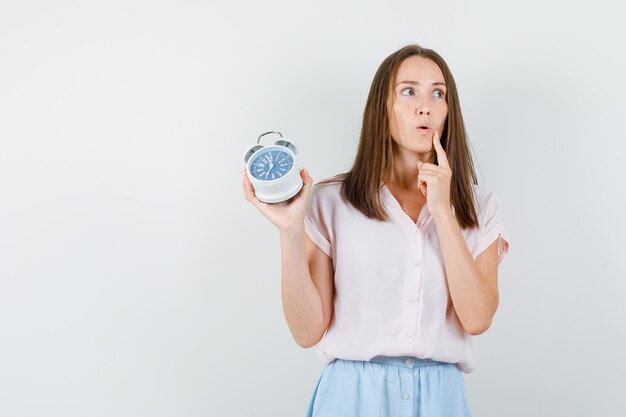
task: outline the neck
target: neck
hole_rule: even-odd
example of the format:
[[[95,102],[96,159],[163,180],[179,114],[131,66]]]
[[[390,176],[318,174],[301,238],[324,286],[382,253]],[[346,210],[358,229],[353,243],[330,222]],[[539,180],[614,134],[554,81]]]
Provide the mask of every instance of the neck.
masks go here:
[[[394,149],[394,165],[393,169],[385,183],[403,192],[413,192],[420,193],[417,180],[419,171],[416,164],[418,160],[424,163],[434,163],[434,159],[435,154],[434,150],[423,154]]]

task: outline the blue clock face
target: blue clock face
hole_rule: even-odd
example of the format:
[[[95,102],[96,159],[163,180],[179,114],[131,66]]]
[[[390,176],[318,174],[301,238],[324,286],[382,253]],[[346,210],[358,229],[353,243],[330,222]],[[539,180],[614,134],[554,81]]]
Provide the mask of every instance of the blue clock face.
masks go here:
[[[284,151],[275,148],[273,149],[259,151],[258,155],[253,155],[253,160],[250,167],[250,172],[252,176],[260,180],[267,181],[275,180],[280,178],[290,171],[294,164],[294,161],[290,154]]]

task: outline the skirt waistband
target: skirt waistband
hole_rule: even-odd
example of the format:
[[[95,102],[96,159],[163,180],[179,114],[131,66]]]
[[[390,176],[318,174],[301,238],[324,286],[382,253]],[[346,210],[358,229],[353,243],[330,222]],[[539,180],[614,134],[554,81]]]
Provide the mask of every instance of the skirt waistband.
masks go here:
[[[368,361],[381,364],[387,364],[409,368],[446,364],[449,362],[443,362],[435,360],[428,358],[424,358],[424,359],[411,356],[399,356],[395,357],[383,356],[376,356]]]

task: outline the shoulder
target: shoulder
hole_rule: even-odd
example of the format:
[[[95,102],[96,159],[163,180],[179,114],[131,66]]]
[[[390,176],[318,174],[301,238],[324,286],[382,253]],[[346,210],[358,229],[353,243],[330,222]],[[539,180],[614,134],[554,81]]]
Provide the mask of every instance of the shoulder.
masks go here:
[[[486,187],[476,184],[472,184],[474,202],[478,217],[481,224],[499,211],[499,200],[496,193]]]
[[[489,197],[491,193],[492,195],[492,191],[486,187],[485,186],[472,183],[472,189],[475,196],[478,200],[479,202]]]
[[[336,212],[339,207],[342,203],[341,194],[341,183],[331,182],[323,182],[324,180],[317,183],[314,183],[312,187],[307,210],[310,216],[316,217],[319,216],[326,217]]]
[[[325,179],[313,184],[311,191],[311,197],[317,199],[322,199],[326,200],[339,198],[341,193],[342,181],[323,182],[333,178]]]

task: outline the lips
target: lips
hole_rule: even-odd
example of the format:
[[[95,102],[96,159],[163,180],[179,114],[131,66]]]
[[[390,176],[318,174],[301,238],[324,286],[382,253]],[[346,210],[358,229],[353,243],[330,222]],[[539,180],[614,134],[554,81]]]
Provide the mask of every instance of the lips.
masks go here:
[[[431,129],[430,128],[427,124],[423,123],[419,125],[418,124],[418,129],[425,130]]]

